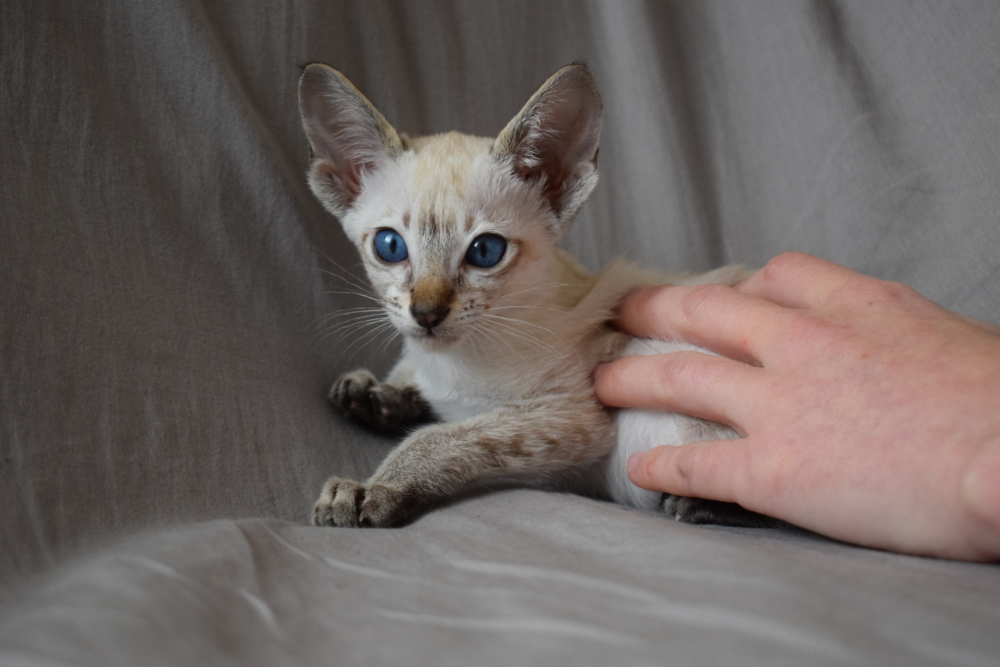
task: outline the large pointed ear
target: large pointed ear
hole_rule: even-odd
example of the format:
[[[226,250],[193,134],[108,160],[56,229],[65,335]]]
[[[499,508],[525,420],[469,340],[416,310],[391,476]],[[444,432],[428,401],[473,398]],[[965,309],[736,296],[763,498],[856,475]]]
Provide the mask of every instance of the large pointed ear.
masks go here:
[[[570,65],[559,70],[547,80],[499,135],[494,144],[493,154],[508,158],[515,173],[522,179],[540,182],[543,195],[549,203],[562,232],[597,184],[597,161],[603,105],[595,79],[585,65]]]
[[[314,193],[331,212],[340,216],[350,208],[360,192],[364,173],[375,170],[391,157],[400,153],[405,148],[401,138],[386,120],[361,92],[339,71],[323,64],[311,64],[304,69],[299,81],[299,106],[304,128],[310,142],[313,154],[309,175],[310,185]]]

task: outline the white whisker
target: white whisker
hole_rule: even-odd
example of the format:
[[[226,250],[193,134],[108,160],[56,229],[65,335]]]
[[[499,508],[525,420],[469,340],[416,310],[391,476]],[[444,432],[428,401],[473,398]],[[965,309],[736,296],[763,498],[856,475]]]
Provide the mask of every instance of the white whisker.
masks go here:
[[[387,317],[371,315],[363,319],[358,319],[325,327],[320,331],[325,331],[327,336],[333,333],[354,331],[363,328],[367,325],[379,323],[387,321]]]
[[[510,318],[505,318],[484,313],[485,316],[492,320],[493,325],[504,329],[507,334],[515,336],[517,338],[557,357],[560,356],[557,350],[543,341],[537,336],[530,332],[524,331],[507,322],[523,323],[528,324],[520,320],[514,320]]]
[[[568,316],[576,319],[595,329],[597,332],[602,333],[600,327],[596,324],[588,320],[577,313],[570,311],[551,307],[528,305],[509,305],[507,306],[495,306],[491,307],[491,312],[512,309],[534,309],[546,311]]]
[[[491,340],[497,342],[502,342],[509,348],[512,353],[517,355],[521,359],[523,363],[527,364],[527,361],[521,353],[515,349],[507,339],[498,332],[493,331],[486,327],[481,323],[474,323],[475,330],[486,336]]]
[[[580,284],[562,283],[550,283],[548,284],[544,284],[505,294],[504,297],[509,297],[534,291],[544,289],[554,289],[560,287],[575,287],[580,286]]]
[[[387,331],[392,332],[396,331],[391,322],[386,322],[381,325],[369,333],[367,337],[363,338],[359,337],[340,354],[345,355],[353,349],[354,353],[349,357],[349,361],[353,360],[354,356],[378,338],[379,336]],[[359,343],[362,343],[360,347],[355,348]]]
[[[367,306],[366,307],[352,308],[337,310],[326,315],[321,316],[317,318],[315,326],[319,326],[328,321],[338,317],[352,316],[356,315],[367,314],[383,313],[385,309]]]
[[[349,269],[340,264],[321,251],[319,251],[323,258],[338,269],[352,278],[359,283],[363,283],[365,281]],[[338,278],[343,279],[343,277],[338,274],[331,272],[328,270],[317,267],[318,269]],[[363,262],[359,262],[353,266],[363,267]]]
[[[484,312],[483,315],[494,320],[501,320],[514,323],[523,324],[537,328],[560,339],[561,341],[566,342],[565,336],[553,330],[536,323],[526,320],[501,316],[490,312]]]
[[[392,323],[385,317],[373,317],[370,319],[347,323],[341,326],[335,326],[330,328],[317,342],[321,342],[332,336],[336,335],[336,340],[340,340],[350,333],[359,332],[366,328],[377,324]]]
[[[347,287],[353,288],[354,290],[358,290],[359,294],[365,294],[374,297],[378,297],[378,294],[362,283],[349,280],[342,276],[324,269],[317,269],[320,271],[338,279],[345,283]]]
[[[382,305],[384,301],[380,298],[357,292],[338,290],[329,290],[322,293],[326,295],[331,295],[335,294],[355,296],[367,299]]]
[[[388,347],[400,334],[398,330],[394,326],[391,334],[379,347],[376,351],[375,356],[379,357],[383,355],[387,351]]]

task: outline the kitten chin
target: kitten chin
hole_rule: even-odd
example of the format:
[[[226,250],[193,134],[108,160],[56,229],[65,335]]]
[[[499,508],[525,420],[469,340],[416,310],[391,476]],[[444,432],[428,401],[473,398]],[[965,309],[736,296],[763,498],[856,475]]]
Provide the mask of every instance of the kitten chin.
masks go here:
[[[418,345],[427,350],[433,352],[443,352],[451,350],[461,345],[463,338],[460,334],[446,331],[413,335],[408,333],[408,338]]]

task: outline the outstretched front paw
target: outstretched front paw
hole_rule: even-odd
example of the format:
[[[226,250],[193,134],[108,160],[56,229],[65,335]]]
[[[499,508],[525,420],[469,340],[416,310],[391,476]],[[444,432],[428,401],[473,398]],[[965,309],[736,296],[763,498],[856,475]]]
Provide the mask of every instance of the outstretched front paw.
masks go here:
[[[403,492],[384,485],[364,483],[333,477],[325,483],[320,496],[314,507],[313,514],[313,523],[318,526],[328,525],[342,527],[394,527],[404,522],[408,514],[407,496]]]
[[[348,417],[376,431],[392,433],[400,431],[404,427],[427,419],[430,414],[430,409],[415,387],[394,385],[380,382],[368,370],[360,369],[341,376],[332,386],[328,396],[330,403]]]

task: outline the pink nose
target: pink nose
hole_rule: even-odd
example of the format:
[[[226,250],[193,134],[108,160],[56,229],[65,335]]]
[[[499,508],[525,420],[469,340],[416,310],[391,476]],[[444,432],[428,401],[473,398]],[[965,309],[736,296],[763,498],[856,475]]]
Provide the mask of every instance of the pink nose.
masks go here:
[[[429,331],[442,322],[447,317],[450,312],[450,306],[446,304],[436,304],[429,306],[422,304],[412,304],[410,310],[411,314],[417,323]]]

